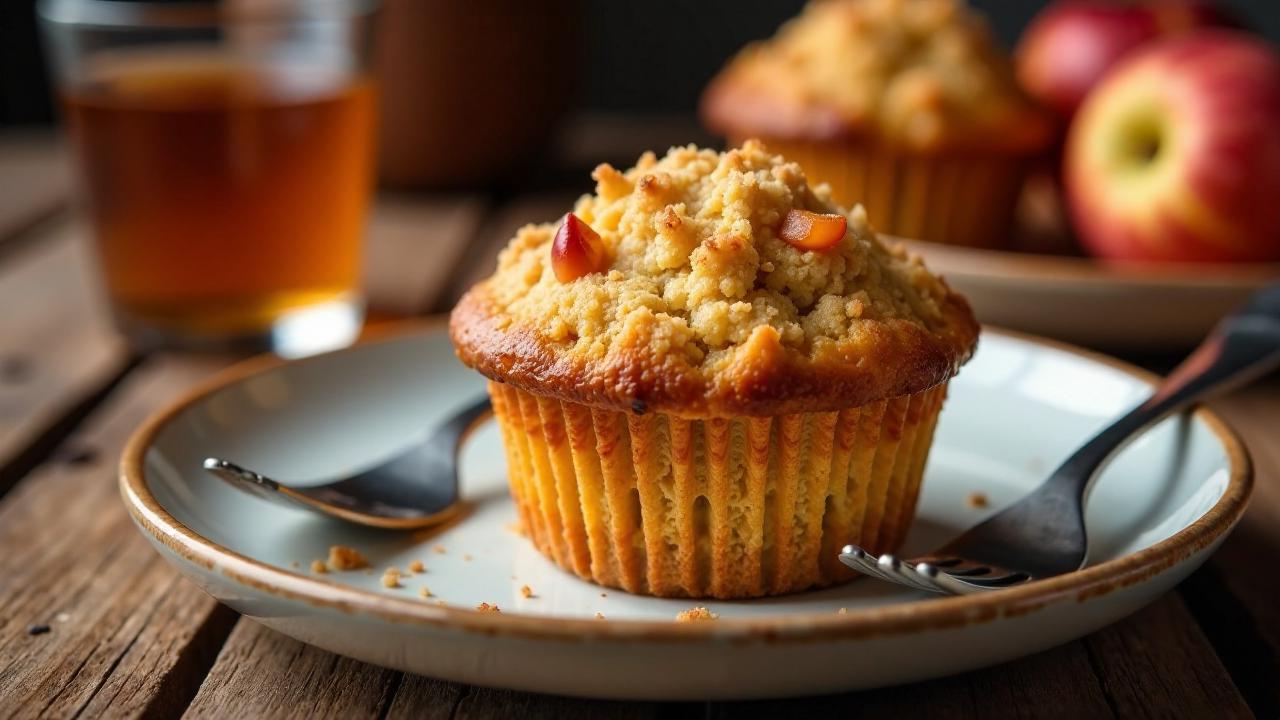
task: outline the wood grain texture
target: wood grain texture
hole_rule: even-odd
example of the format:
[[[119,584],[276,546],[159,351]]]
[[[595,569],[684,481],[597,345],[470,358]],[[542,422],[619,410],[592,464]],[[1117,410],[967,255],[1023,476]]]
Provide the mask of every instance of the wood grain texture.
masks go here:
[[[1117,717],[1188,717],[1249,718],[1251,714],[1247,705],[1209,643],[1176,593],[1171,593],[1125,621],[1084,638],[1095,672]]]
[[[247,619],[238,623],[186,714],[189,718],[220,717],[328,718],[427,718],[431,719],[496,718],[553,718],[567,720],[578,718],[656,718],[677,705],[592,701],[468,686],[391,671],[317,650]],[[701,717],[701,704],[682,704],[696,716]]]
[[[614,718],[639,720],[676,717],[704,717],[701,703],[674,703],[622,702],[566,698],[541,694],[523,693],[497,689],[472,687],[460,700],[454,717],[460,720],[475,720],[505,718],[540,718],[568,720],[590,720],[594,718]],[[644,682],[643,678],[637,678],[636,682]]]
[[[40,241],[18,249],[0,264],[0,373],[0,495],[49,448],[31,449],[86,398],[107,386],[127,364],[127,349],[113,332],[98,300],[92,259],[82,229],[72,223],[60,222]]]
[[[116,482],[116,465],[121,445],[148,414],[223,363],[208,359],[158,358],[138,369],[66,444],[87,452],[66,454],[70,461],[49,460],[28,476],[0,504],[0,598],[0,707],[19,716],[96,716],[108,710],[115,715],[170,714],[186,704],[235,617],[190,583],[185,582],[140,536],[120,503]],[[47,634],[32,635],[27,629],[33,625],[49,625]]]
[[[405,675],[400,678],[400,683],[386,716],[387,720],[451,720],[457,717],[457,711],[464,698],[475,690],[464,685],[411,675]]]
[[[802,717],[878,718],[915,717],[935,719],[1063,717],[1104,718],[1114,717],[1098,680],[1093,673],[1087,651],[1081,643],[1071,644],[1003,665],[948,678],[894,688],[812,698],[730,703],[712,703],[707,718],[717,720],[733,720],[789,716]]]
[[[390,704],[399,680],[399,673],[341,657],[298,642],[243,618],[232,633],[205,681],[186,712],[188,718],[262,717],[310,719],[332,718],[337,719],[380,718]]]
[[[1176,595],[1169,595],[1131,617],[1079,641],[1017,661],[953,677],[896,688],[818,698],[761,702],[713,704],[709,718],[766,718],[795,713],[799,717],[1061,718],[1148,717],[1248,717],[1249,713],[1234,685]]]
[[[1182,594],[1258,717],[1280,717],[1280,574],[1274,570],[1280,559],[1280,375],[1273,374],[1270,378],[1211,403],[1243,437],[1254,461],[1255,481],[1253,497],[1243,519],[1210,562],[1182,586]]]
[[[479,198],[465,197],[424,199],[402,196],[387,196],[379,199],[372,213],[366,247],[366,291],[370,308],[374,312],[395,315],[415,315],[437,310],[452,275],[466,254],[483,218],[484,204]]]
[[[68,205],[71,190],[70,164],[57,137],[49,131],[33,131],[20,133],[7,133],[0,138],[0,243],[14,236]]]

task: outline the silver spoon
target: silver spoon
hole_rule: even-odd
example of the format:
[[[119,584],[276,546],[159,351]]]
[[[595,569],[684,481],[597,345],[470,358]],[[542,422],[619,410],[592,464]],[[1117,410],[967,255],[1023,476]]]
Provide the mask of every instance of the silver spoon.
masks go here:
[[[902,560],[891,554],[877,556],[853,545],[845,546],[839,560],[861,573],[915,589],[948,594],[967,594],[998,589],[1074,571],[1084,566],[1088,547],[1083,509],[1090,487],[1108,460],[1139,433],[1170,414],[1182,410],[1216,392],[1242,385],[1280,366],[1280,283],[1257,291],[1246,305],[1220,322],[1202,344],[1173,371],[1151,397],[1080,447],[1041,485],[1025,497],[944,546],[924,556]]]
[[[285,506],[313,510],[362,525],[394,529],[413,529],[438,524],[454,516],[459,506],[457,462],[458,452],[467,435],[491,413],[490,401],[485,397],[463,408],[438,427],[423,441],[390,459],[355,475],[319,485],[297,485],[279,481],[226,460],[209,456],[202,465],[205,469],[233,486],[256,497]]]

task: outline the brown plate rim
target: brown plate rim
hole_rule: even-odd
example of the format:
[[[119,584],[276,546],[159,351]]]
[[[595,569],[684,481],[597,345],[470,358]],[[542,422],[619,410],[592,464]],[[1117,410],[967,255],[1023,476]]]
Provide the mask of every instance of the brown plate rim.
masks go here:
[[[209,395],[258,374],[289,364],[308,362],[327,354],[290,362],[270,355],[252,358],[217,373],[156,412],[135,431],[127,443],[120,462],[119,486],[127,509],[143,531],[188,562],[260,592],[342,613],[376,617],[387,622],[494,636],[569,642],[600,640],[640,643],[721,641],[783,643],[861,639],[962,627],[1028,614],[1060,601],[1085,601],[1149,579],[1214,543],[1234,526],[1244,511],[1253,483],[1252,463],[1242,441],[1218,414],[1202,407],[1194,413],[1217,437],[1227,456],[1231,477],[1223,494],[1206,513],[1172,536],[1148,548],[1079,571],[1021,586],[983,594],[898,603],[840,614],[801,613],[768,619],[729,619],[700,623],[626,620],[554,619],[531,615],[489,613],[385,595],[275,567],[240,554],[200,536],[171,515],[157,501],[146,484],[145,456],[157,434],[176,416]],[[984,327],[985,332],[1059,350],[1114,368],[1149,384],[1157,377],[1125,362],[1063,343],[1003,329]],[[372,343],[404,340],[414,335],[442,331],[443,318],[400,323],[337,353],[348,352]]]

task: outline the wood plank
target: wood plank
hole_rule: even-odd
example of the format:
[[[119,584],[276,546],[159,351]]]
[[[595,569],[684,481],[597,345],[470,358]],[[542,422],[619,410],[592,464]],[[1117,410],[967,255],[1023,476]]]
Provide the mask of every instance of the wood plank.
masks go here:
[[[1129,618],[1088,637],[1053,650],[991,668],[905,687],[808,699],[742,703],[714,703],[709,716],[719,718],[768,718],[784,713],[810,717],[890,717],[913,716],[937,718],[1104,717],[1249,717],[1249,710],[1176,594],[1171,594]]]
[[[366,249],[366,293],[371,312],[402,316],[422,314],[437,309],[451,277],[463,258],[483,219],[484,203],[477,197],[424,197],[389,195],[378,199],[371,217]]]
[[[6,132],[0,139],[0,205],[0,241],[15,235],[57,212],[68,204],[71,192],[71,175],[69,162],[57,137],[50,131]]]
[[[1258,717],[1280,717],[1280,575],[1273,571],[1280,559],[1280,434],[1280,376],[1273,375],[1266,380],[1211,403],[1244,438],[1255,464],[1255,486],[1250,505],[1239,525],[1210,562],[1182,586],[1182,594]]]
[[[388,709],[386,716],[387,720],[453,720],[458,717],[458,709],[464,697],[471,693],[474,689],[464,685],[436,680],[413,675],[403,675],[392,703]]]
[[[528,223],[553,222],[571,209],[579,194],[569,191],[553,191],[522,197],[505,205],[490,217],[479,230],[462,265],[457,268],[443,298],[449,308],[472,285],[490,275],[495,270],[498,255],[520,227]]]
[[[330,718],[341,719],[378,718],[390,704],[400,678],[399,673],[341,657],[300,643],[245,618],[238,624],[188,709],[185,718],[259,717],[284,718]]]
[[[170,714],[186,705],[236,616],[176,574],[137,532],[120,502],[116,484],[116,465],[123,442],[148,415],[223,362],[214,359],[156,358],[137,369],[66,444],[65,461],[52,460],[41,465],[0,502],[0,547],[26,551],[0,553],[0,707],[22,716],[70,716],[78,714]],[[32,625],[48,625],[46,634],[30,634]]]
[[[312,648],[245,618],[233,632],[188,711],[187,717],[376,718],[591,718],[598,717],[653,718],[670,705],[579,700],[551,696],[472,687],[383,669]]]
[[[1177,594],[1173,593],[1125,621],[1085,639],[1093,665],[1111,706],[1118,717],[1187,717],[1250,718],[1252,713],[1210,644]]]
[[[0,262],[0,350],[0,495],[44,454],[61,433],[52,431],[87,398],[109,385],[127,364],[128,352],[123,342],[114,334],[98,300],[95,268],[82,228],[73,222],[61,221],[39,240],[27,243]]]
[[[722,720],[783,717],[925,717],[943,720],[954,718],[1004,718],[1044,716],[1106,718],[1114,716],[1097,679],[1092,672],[1087,651],[1081,643],[1071,644],[997,667],[912,685],[855,693],[810,698],[712,704],[707,717]]]
[[[454,717],[460,720],[510,718],[561,720],[590,720],[594,718],[650,719],[683,717],[700,718],[705,716],[704,703],[684,703],[622,702],[568,698],[487,688],[472,687],[459,699]],[[645,682],[643,678],[636,678],[637,683]]]

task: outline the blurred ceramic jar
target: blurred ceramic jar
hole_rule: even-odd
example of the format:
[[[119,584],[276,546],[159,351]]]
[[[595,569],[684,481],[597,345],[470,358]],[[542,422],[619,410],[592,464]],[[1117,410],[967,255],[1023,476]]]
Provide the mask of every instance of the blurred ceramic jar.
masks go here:
[[[485,184],[530,163],[542,151],[566,108],[580,72],[580,9],[578,0],[478,0],[469,3],[452,0],[385,0],[380,15],[376,70],[381,86],[382,106],[378,176],[384,185],[395,187],[445,188]]]

